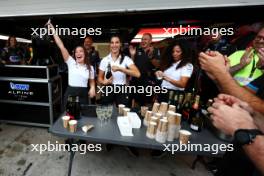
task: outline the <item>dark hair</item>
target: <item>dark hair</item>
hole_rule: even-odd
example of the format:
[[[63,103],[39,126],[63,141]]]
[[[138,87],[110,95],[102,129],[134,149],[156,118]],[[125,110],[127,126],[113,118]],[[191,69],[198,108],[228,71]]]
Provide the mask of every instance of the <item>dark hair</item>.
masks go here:
[[[150,33],[145,33],[141,36],[148,35],[152,40],[152,34]]]
[[[17,43],[16,36],[12,35],[10,36],[9,37],[7,41],[6,46],[6,47],[10,47],[10,42],[11,38],[14,38],[16,43]]]
[[[120,36],[116,34],[115,34],[111,36],[110,41],[111,43],[112,38],[118,38],[121,44],[121,47],[120,48],[118,57],[121,55],[120,63],[121,65],[123,61],[125,56],[122,50],[122,41]]]
[[[84,38],[84,42],[87,38],[90,39],[92,42],[93,40],[91,36],[87,36]]]
[[[91,67],[90,60],[88,54],[83,46],[76,46],[73,51],[73,57],[76,61],[75,55],[77,47],[78,48],[82,48],[84,52],[84,63],[86,64],[87,68],[89,71],[90,72],[91,71]]]
[[[172,53],[175,46],[179,46],[182,52],[181,56],[181,60],[176,69],[178,69],[192,62],[192,57],[191,50],[187,41],[183,40],[178,40],[180,41],[175,41],[170,45],[168,47],[165,53],[162,58],[161,65],[161,70],[163,71],[172,66],[175,61],[173,58]]]

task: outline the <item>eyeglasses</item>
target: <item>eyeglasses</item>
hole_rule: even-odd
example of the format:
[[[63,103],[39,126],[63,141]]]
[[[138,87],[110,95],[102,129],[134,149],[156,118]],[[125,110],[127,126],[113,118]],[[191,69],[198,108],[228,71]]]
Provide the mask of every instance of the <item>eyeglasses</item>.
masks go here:
[[[264,40],[264,36],[257,35],[255,38],[255,40],[260,41],[261,39]]]

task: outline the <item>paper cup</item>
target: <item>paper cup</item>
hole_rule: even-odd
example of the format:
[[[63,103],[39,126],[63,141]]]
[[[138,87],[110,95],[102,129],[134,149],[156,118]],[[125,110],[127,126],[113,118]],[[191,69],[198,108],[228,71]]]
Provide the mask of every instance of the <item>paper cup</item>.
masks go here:
[[[141,106],[141,116],[144,117],[148,109],[148,107],[146,106]]]
[[[175,137],[176,129],[177,129],[176,125],[168,125],[168,132],[167,141],[174,141]]]
[[[152,108],[152,112],[155,113],[157,113],[159,109],[160,104],[158,103],[154,103]]]
[[[179,126],[176,126],[175,130],[175,134],[174,139],[178,139],[179,137],[179,132],[181,128],[180,124]]]
[[[118,113],[121,117],[123,114],[123,108],[125,108],[125,105],[123,104],[119,104],[118,107]]]
[[[79,123],[75,120],[70,120],[69,123],[69,128],[70,132],[74,133],[75,132],[77,131],[77,123]]]
[[[155,122],[150,122],[148,128],[147,129],[146,136],[151,139],[154,139],[156,134],[157,127],[157,123]]]
[[[169,105],[168,110],[169,111],[176,112],[176,106],[174,105]]]
[[[176,125],[178,125],[178,127],[181,123],[181,119],[182,115],[178,113],[175,113],[176,121]]]
[[[168,132],[164,132],[158,131],[156,133],[155,140],[160,143],[165,143],[167,139]]]
[[[70,119],[70,116],[64,116],[62,117],[63,125],[64,128],[68,128],[68,124]]]
[[[144,117],[144,122],[143,122],[145,126],[148,126],[148,124],[150,120],[152,115],[153,115],[152,111],[146,111],[145,118]]]
[[[158,117],[156,118],[161,119],[162,118],[162,114],[160,113],[155,113],[155,117]]]
[[[190,141],[191,132],[190,132],[186,130],[180,130],[179,133],[179,141],[183,144],[188,144],[189,139]]]
[[[160,106],[159,111],[164,112],[166,112],[168,109],[168,103],[164,102],[161,102]]]
[[[150,118],[150,122],[154,122],[158,124],[159,120],[159,118],[155,116],[153,116]]]
[[[157,130],[163,132],[167,132],[168,130],[168,121],[164,119],[160,119],[159,121],[158,128]]]
[[[126,116],[127,116],[127,113],[130,112],[130,108],[123,108],[123,115]]]
[[[163,117],[161,118],[168,121],[168,118],[165,116]]]

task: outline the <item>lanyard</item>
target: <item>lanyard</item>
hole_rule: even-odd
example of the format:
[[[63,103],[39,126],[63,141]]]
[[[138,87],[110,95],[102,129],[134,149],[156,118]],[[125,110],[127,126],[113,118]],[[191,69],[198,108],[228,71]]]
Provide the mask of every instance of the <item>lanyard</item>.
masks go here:
[[[254,50],[253,61],[253,63],[252,68],[250,73],[249,78],[253,77],[254,73],[257,68],[256,65],[255,56],[256,54]]]

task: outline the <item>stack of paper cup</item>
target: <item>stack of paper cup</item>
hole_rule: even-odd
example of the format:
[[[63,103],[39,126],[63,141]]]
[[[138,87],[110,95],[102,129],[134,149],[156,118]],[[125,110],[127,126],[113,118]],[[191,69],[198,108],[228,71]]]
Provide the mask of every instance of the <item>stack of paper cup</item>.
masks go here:
[[[158,124],[159,120],[159,118],[155,116],[153,116],[150,118],[150,122],[154,122]]]
[[[146,136],[151,139],[154,139],[156,135],[157,123],[155,122],[150,122],[147,129]]]
[[[118,112],[119,116],[123,116],[123,108],[125,108],[125,105],[123,104],[119,104],[118,107]]]
[[[73,133],[77,131],[77,121],[75,120],[70,120],[69,123],[69,128],[70,132],[72,132]]]
[[[160,143],[165,143],[167,139],[168,131],[168,121],[164,119],[160,119],[156,134],[155,140]]]
[[[130,112],[130,108],[123,108],[123,115],[126,116],[127,116],[127,113]]]
[[[161,118],[168,121],[168,118],[165,116],[164,116]]]
[[[159,109],[160,104],[158,103],[154,103],[152,108],[152,112],[155,113],[157,113]]]
[[[63,127],[67,129],[69,124],[70,118],[70,116],[63,116],[62,119],[63,123]]]
[[[164,102],[161,102],[159,109],[159,111],[157,111],[163,115],[165,115],[168,109],[168,103]]]
[[[168,110],[169,111],[177,112],[176,111],[176,106],[174,105],[169,105]]]
[[[144,117],[145,117],[146,111],[147,113],[148,107],[146,106],[141,106],[141,116]]]
[[[175,115],[176,119],[176,123],[175,121],[176,126],[175,135],[175,139],[178,139],[179,137],[179,132],[181,128],[181,119],[182,115],[178,113],[175,113],[176,117]]]
[[[180,123],[180,119],[181,115],[177,113],[175,113],[171,111],[170,111],[167,113],[168,117],[168,136],[167,140],[169,141],[173,141],[174,139],[178,138],[178,132],[180,129],[181,128]]]
[[[158,117],[156,118],[161,119],[162,118],[162,114],[160,113],[155,113],[155,117]]]
[[[153,115],[152,111],[146,111],[145,117],[143,122],[145,126],[148,126],[149,123],[152,115]]]

